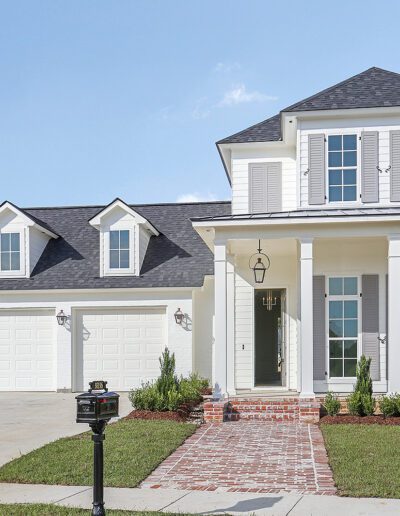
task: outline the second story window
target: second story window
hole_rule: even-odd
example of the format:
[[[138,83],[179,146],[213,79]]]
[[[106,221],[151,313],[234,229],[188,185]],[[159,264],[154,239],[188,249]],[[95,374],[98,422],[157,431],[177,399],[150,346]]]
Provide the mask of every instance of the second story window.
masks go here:
[[[130,239],[129,230],[111,230],[110,233],[110,269],[129,269],[130,265],[130,245],[129,241]]]
[[[20,246],[20,233],[2,233],[0,236],[0,267],[1,271],[19,271],[21,268],[21,259],[20,255],[21,251]]]
[[[338,202],[355,201],[357,198],[357,135],[334,135],[328,136],[328,190],[329,202]]]

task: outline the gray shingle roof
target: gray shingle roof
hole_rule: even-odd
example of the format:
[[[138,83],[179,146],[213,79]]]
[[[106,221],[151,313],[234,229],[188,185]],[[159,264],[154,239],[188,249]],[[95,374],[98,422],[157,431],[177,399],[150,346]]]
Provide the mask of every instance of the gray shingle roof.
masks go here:
[[[400,106],[400,74],[375,67],[373,67],[348,79],[317,93],[282,110],[281,112],[288,112],[345,109],[359,108],[390,107]],[[278,141],[281,137],[281,123],[280,114],[264,121],[217,142],[216,144]]]
[[[0,279],[0,290],[84,289],[109,288],[187,287],[197,287],[202,285],[205,275],[213,274],[214,267],[212,254],[197,233],[193,230],[190,218],[204,216],[216,216],[230,213],[230,202],[212,202],[208,203],[141,205],[129,205],[136,211],[152,223],[160,231],[160,235],[151,237],[140,275],[136,277],[99,277],[99,266],[100,260],[99,231],[87,223],[102,207],[98,206],[88,207],[46,208],[26,209],[25,212],[51,227],[61,237],[49,241],[30,278],[10,279]]]

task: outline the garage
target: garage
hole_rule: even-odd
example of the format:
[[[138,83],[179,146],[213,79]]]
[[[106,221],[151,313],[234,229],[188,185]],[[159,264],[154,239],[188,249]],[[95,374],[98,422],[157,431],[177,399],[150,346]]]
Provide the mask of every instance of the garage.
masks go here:
[[[159,357],[166,344],[165,317],[165,309],[159,308],[120,308],[116,309],[95,309],[76,312],[76,330],[74,356],[75,380],[74,390],[81,391],[87,388],[89,380],[107,380],[109,389],[119,391],[126,391],[140,386],[142,382],[156,378],[159,373]]]
[[[55,322],[54,311],[50,310],[0,310],[0,390],[15,391],[48,391],[55,390],[55,341],[54,336]]]

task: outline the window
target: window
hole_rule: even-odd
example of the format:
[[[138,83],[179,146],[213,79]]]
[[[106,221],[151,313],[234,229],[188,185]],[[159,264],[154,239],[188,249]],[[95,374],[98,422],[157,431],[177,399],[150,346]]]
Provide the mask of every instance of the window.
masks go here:
[[[130,265],[129,235],[129,230],[114,230],[110,232],[110,269],[129,269]]]
[[[357,135],[333,135],[328,137],[328,185],[329,202],[355,201],[357,197]]]
[[[20,233],[2,233],[0,240],[0,265],[1,271],[20,271],[20,264],[21,260],[20,255]]]
[[[359,299],[358,290],[358,277],[330,277],[328,287],[328,321],[329,335],[328,339],[329,349],[329,377],[356,377],[356,366],[358,354]]]

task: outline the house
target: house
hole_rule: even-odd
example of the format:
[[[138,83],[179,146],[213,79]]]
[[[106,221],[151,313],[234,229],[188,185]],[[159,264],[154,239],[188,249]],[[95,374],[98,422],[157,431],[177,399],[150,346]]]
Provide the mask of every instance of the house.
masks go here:
[[[377,393],[400,391],[400,316],[400,75],[374,67],[282,110],[279,114],[216,143],[232,192],[231,202],[185,204],[129,205],[117,198],[109,206],[22,209],[6,201],[0,208],[0,388],[4,390],[83,390],[90,379],[105,378],[113,390],[127,390],[157,376],[159,355],[166,344],[176,355],[178,373],[185,374],[193,370],[212,379],[217,399],[246,399],[278,393],[309,401],[329,390],[345,394],[353,389],[357,359],[364,353],[372,358],[373,389]]]

